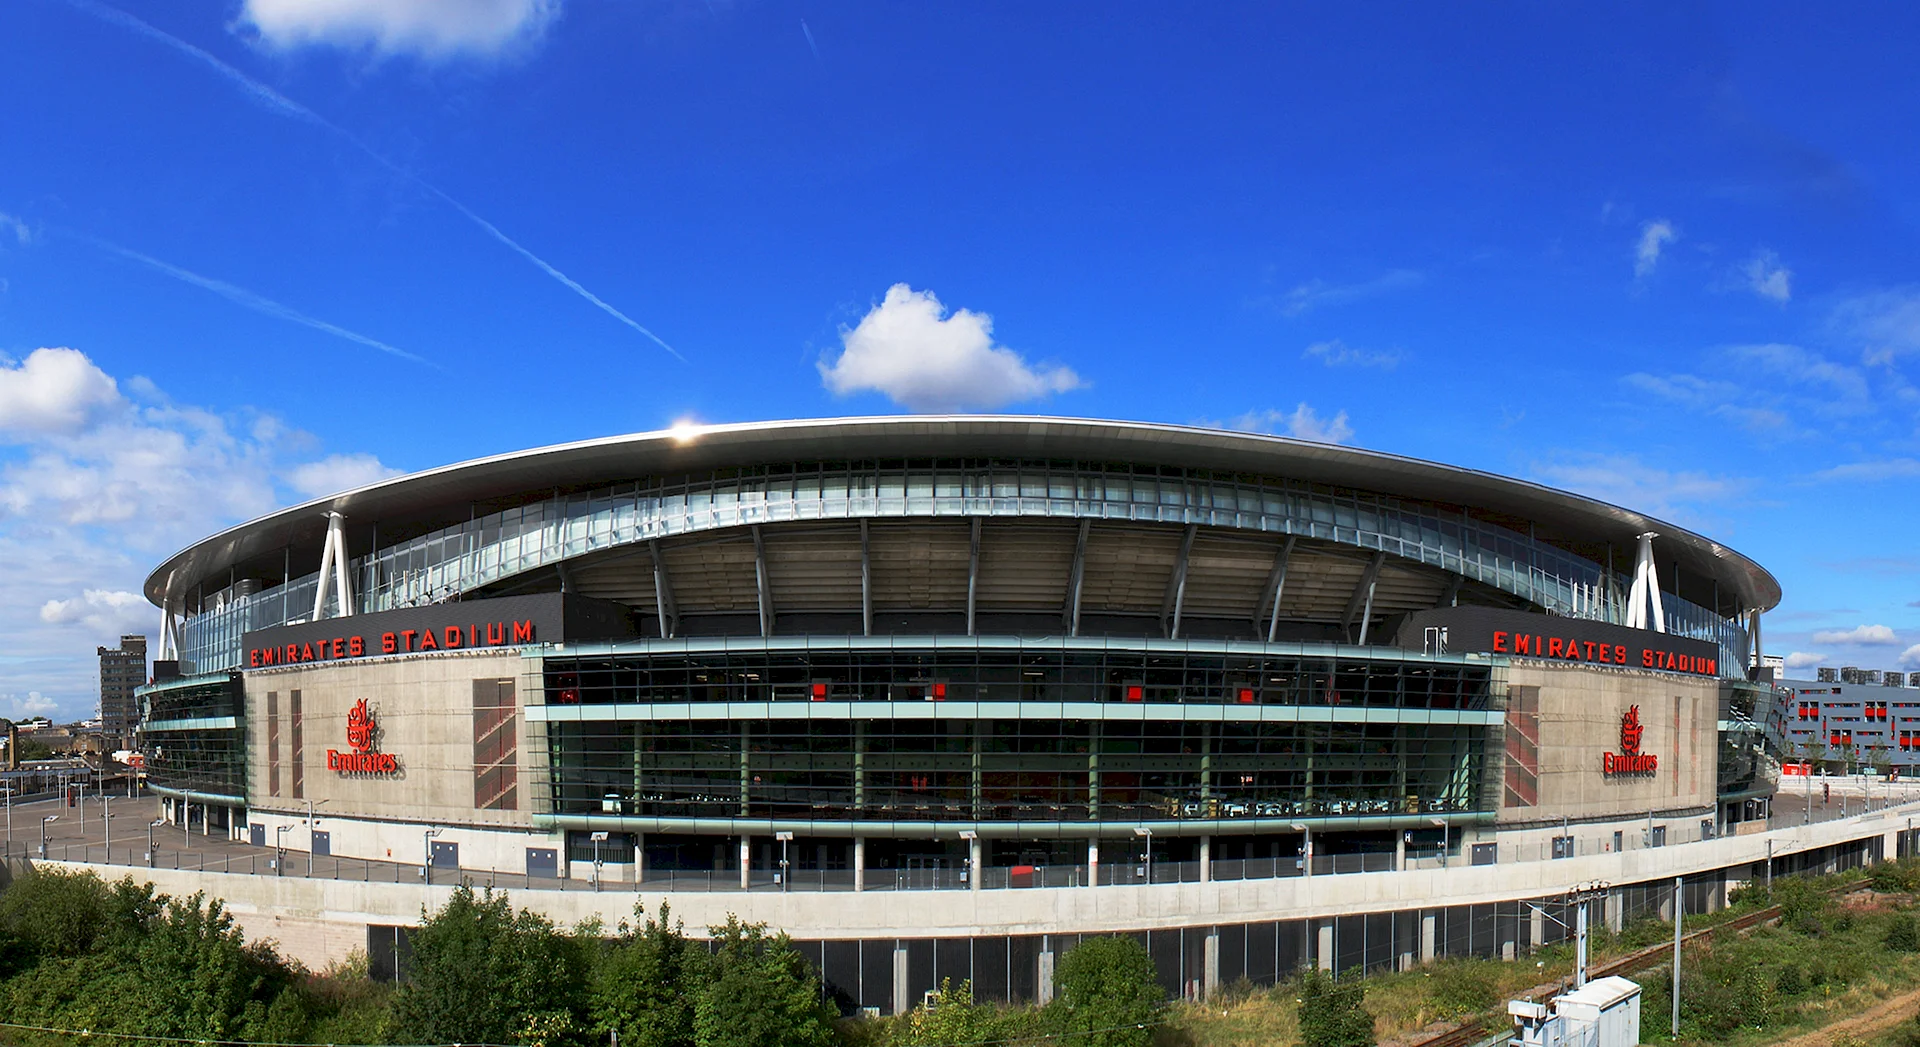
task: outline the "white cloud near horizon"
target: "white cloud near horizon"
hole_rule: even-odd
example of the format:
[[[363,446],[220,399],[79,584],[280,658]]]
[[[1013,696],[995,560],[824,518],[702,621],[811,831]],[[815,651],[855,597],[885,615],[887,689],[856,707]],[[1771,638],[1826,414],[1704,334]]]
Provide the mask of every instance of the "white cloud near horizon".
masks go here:
[[[239,410],[225,413],[173,402],[150,382],[135,376],[118,380],[72,348],[40,348],[18,362],[0,358],[0,565],[0,634],[9,637],[13,658],[0,659],[0,695],[29,695],[54,705],[34,710],[75,720],[92,714],[97,688],[96,645],[112,646],[122,632],[150,633],[159,616],[140,593],[147,573],[165,555],[218,530],[301,499],[307,486],[387,474],[387,468],[369,455],[318,453],[313,438],[268,415]]]
[[[1317,358],[1327,367],[1351,366],[1379,368],[1385,370],[1396,368],[1403,355],[1399,350],[1370,350],[1348,346],[1340,338],[1309,345],[1303,353],[1303,358]]]
[[[1244,431],[1286,436],[1296,439],[1333,444],[1343,444],[1353,439],[1354,431],[1344,410],[1337,412],[1332,418],[1323,418],[1308,403],[1300,402],[1292,412],[1270,409],[1250,412],[1239,417],[1221,427]]]
[[[1898,663],[1905,668],[1913,668],[1920,667],[1920,644],[1914,644],[1905,649],[1898,659]]]
[[[292,489],[309,498],[317,498],[363,486],[399,475],[403,472],[386,466],[371,454],[333,454],[324,459],[299,465],[287,471],[284,478]]]
[[[1797,651],[1790,653],[1783,658],[1783,666],[1788,669],[1799,669],[1816,666],[1827,657],[1823,654]]]
[[[1635,277],[1640,278],[1649,275],[1656,266],[1666,245],[1677,241],[1679,236],[1671,222],[1664,218],[1643,223],[1635,254]]]
[[[917,413],[996,408],[1082,388],[1086,383],[1069,367],[1032,365],[1016,351],[994,343],[991,315],[962,308],[949,311],[932,291],[915,291],[903,282],[890,287],[883,298],[851,329],[841,328],[842,352],[836,360],[818,362],[824,386],[838,397],[872,390]]]
[[[1711,508],[1742,496],[1751,485],[1747,480],[1692,470],[1672,470],[1649,464],[1631,455],[1584,453],[1533,464],[1528,471],[1530,478],[1618,505],[1681,523],[1699,526]]]
[[[414,53],[431,59],[462,55],[491,56],[537,41],[560,12],[560,0],[245,0],[240,19],[271,45],[284,49],[317,44],[351,48],[369,48],[380,54]]]
[[[1784,304],[1791,299],[1791,287],[1792,271],[1781,264],[1776,253],[1770,250],[1761,249],[1747,262],[1743,269],[1750,289],[1762,297]]]
[[[1900,642],[1896,634],[1890,627],[1879,624],[1857,626],[1847,630],[1823,630],[1814,632],[1811,637],[1813,642],[1823,644],[1847,644],[1865,646],[1893,646]]]

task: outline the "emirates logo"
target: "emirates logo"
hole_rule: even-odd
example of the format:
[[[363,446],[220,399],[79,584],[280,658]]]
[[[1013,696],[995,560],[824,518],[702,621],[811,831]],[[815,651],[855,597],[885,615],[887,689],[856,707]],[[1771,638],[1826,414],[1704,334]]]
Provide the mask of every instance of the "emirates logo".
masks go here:
[[[1640,721],[1638,707],[1634,704],[1623,716],[1621,730],[1621,751],[1628,756],[1639,756],[1644,729]]]
[[[359,699],[349,711],[347,719],[347,740],[350,747],[355,753],[368,753],[372,751],[376,726],[376,721],[368,706],[367,699]],[[1628,750],[1633,753],[1637,748]]]
[[[348,774],[375,775],[393,775],[399,772],[398,760],[393,754],[376,751],[377,722],[366,699],[360,699],[348,710],[346,736],[350,751],[345,752],[329,749],[327,753],[328,769]]]
[[[1656,755],[1642,753],[1641,747],[1645,729],[1640,719],[1638,705],[1629,708],[1621,719],[1620,745],[1622,750],[1621,754],[1605,753],[1603,757],[1603,773],[1610,777],[1624,776],[1641,777],[1650,777],[1658,770],[1658,759]]]

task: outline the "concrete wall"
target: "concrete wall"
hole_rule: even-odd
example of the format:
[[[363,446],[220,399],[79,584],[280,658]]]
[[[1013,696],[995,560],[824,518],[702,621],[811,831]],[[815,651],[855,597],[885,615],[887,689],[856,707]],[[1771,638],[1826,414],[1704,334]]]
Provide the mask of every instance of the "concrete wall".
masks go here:
[[[1567,819],[1576,821],[1642,813],[1653,810],[1714,809],[1716,797],[1718,681],[1636,670],[1615,670],[1515,659],[1509,670],[1509,687],[1539,687],[1539,796],[1534,807],[1500,807],[1499,820],[1506,823]],[[1621,719],[1636,704],[1644,731],[1640,751],[1658,756],[1658,770],[1649,776],[1605,775],[1602,755],[1621,752]]]
[[[300,666],[247,673],[250,822],[265,825],[269,845],[279,824],[299,826],[285,835],[288,846],[307,849],[307,800],[313,801],[320,829],[330,833],[333,855],[420,862],[425,827],[447,827],[440,840],[460,843],[462,866],[523,869],[525,845],[549,845],[549,834],[532,830],[529,755],[524,717],[515,716],[519,745],[516,810],[482,810],[475,807],[474,680],[513,679],[517,703],[524,703],[526,663],[517,653],[471,652]],[[327,769],[327,750],[347,751],[348,709],[364,698],[377,720],[376,750],[397,756],[398,774],[353,774]],[[290,691],[301,691],[303,786],[297,798],[292,787]],[[270,789],[268,691],[278,695],[280,789]]]
[[[1702,843],[1549,861],[1284,879],[1086,888],[922,892],[810,893],[526,891],[514,892],[514,904],[536,908],[566,926],[593,915],[610,927],[631,916],[636,900],[654,908],[664,897],[694,933],[735,913],[804,939],[927,938],[1155,930],[1261,920],[1321,918],[1558,896],[1579,883],[1635,884],[1750,866],[1768,859],[1854,840],[1884,838],[1884,854],[1894,854],[1893,838],[1920,810],[1919,802],[1869,815]],[[176,896],[202,891],[224,900],[248,934],[278,939],[287,954],[317,968],[365,945],[367,924],[411,924],[448,898],[452,887],[169,870],[49,863],[93,870],[109,880],[130,874]]]

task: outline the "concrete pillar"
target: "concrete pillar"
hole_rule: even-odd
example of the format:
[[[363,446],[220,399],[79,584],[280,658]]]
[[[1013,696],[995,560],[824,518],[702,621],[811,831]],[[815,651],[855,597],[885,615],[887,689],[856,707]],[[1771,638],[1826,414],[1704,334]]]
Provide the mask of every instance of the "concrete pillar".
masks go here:
[[[976,891],[980,890],[983,877],[983,841],[976,837],[968,841],[969,849],[969,889]]]
[[[866,859],[866,839],[862,837],[855,837],[853,844],[853,875],[854,891],[859,892],[864,891],[865,887]]]
[[[645,869],[644,848],[645,834],[637,831],[634,835],[633,876],[633,881],[637,886],[644,881]]]
[[[1098,874],[1099,860],[1099,842],[1097,838],[1090,838],[1088,842],[1087,863],[1086,869],[1088,886],[1097,886],[1099,882]]]
[[[1202,998],[1210,998],[1220,990],[1220,944],[1217,928],[1210,930],[1204,941],[1202,993]]]
[[[903,1014],[909,1009],[911,1002],[908,998],[909,987],[908,964],[908,952],[903,942],[896,941],[893,957],[893,1014],[898,1015]]]
[[[1395,869],[1403,872],[1406,868],[1406,832],[1396,833]]]
[[[1202,836],[1199,841],[1199,880],[1203,883],[1211,882],[1211,836]]]
[[[1530,929],[1529,938],[1534,950],[1541,948],[1545,933],[1545,926],[1544,909],[1535,906],[1530,908]]]
[[[1604,909],[1604,918],[1609,929],[1616,934],[1622,931],[1624,923],[1624,909],[1623,898],[1616,892],[1610,892],[1605,896]]]
[[[1316,921],[1316,966],[1322,970],[1331,972],[1334,968],[1334,921],[1329,918]]]
[[[1425,964],[1433,962],[1437,955],[1437,917],[1433,911],[1423,911],[1421,917],[1420,946],[1420,963]]]
[[[1036,983],[1037,991],[1036,1002],[1042,1006],[1053,1001],[1055,993],[1054,975],[1055,961],[1055,953],[1051,950],[1050,938],[1043,938],[1043,948],[1038,955],[1037,979]]]
[[[739,883],[741,890],[748,890],[751,885],[751,838],[743,835],[740,839]]]

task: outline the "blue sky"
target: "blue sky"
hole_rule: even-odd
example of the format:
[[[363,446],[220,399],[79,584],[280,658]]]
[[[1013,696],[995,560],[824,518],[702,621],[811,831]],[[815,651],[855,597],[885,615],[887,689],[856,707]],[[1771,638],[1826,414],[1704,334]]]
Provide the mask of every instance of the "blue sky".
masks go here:
[[[1353,11],[1292,6],[926,5],[538,0],[240,0],[195,4],[19,0],[0,12],[0,609],[0,715],[92,710],[92,646],[158,617],[132,594],[153,562],[216,527],[369,478],[532,445],[700,421],[964,408],[1137,418],[1291,433],[1499,471],[1593,494],[1703,530],[1774,569],[1788,594],[1767,624],[1770,651],[1821,663],[1920,669],[1920,552],[1911,536],[1920,478],[1920,265],[1916,57],[1920,11],[1888,4],[1809,13],[1799,5],[1380,5]]]

